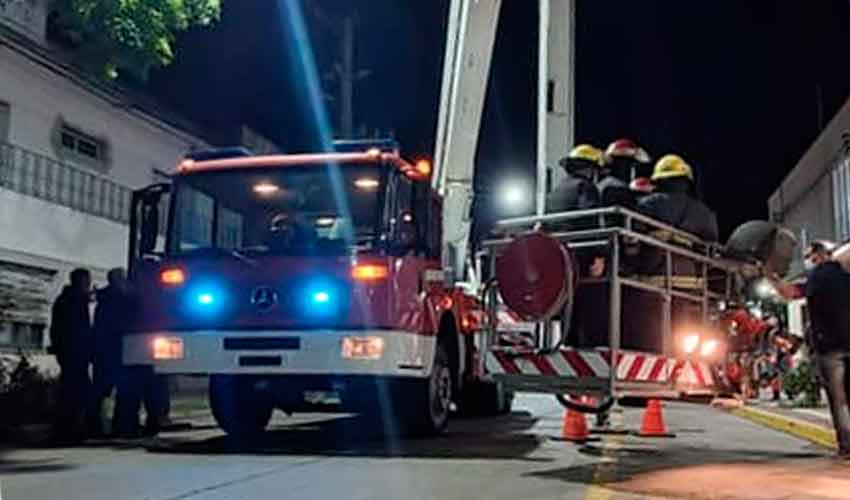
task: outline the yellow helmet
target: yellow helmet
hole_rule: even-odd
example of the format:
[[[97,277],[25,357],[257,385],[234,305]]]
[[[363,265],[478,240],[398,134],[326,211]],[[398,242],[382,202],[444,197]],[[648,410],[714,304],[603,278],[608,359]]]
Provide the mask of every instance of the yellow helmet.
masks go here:
[[[569,153],[567,159],[582,160],[600,165],[601,165],[604,153],[599,149],[593,146],[587,144],[583,144],[573,148]]]
[[[692,169],[679,155],[669,154],[662,157],[655,165],[651,180],[654,181],[665,179],[680,177],[686,177],[693,182],[694,178]]]

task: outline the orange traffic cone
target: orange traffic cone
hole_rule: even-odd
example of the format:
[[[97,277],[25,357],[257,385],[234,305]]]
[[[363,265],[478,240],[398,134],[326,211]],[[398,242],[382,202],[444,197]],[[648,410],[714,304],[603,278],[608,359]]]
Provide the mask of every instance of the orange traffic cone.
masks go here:
[[[562,438],[567,441],[579,442],[582,443],[588,441],[589,437],[589,433],[586,418],[584,414],[578,411],[568,408],[564,415],[562,431]]]
[[[658,399],[649,399],[643,416],[641,429],[639,435],[643,437],[674,437],[674,434],[668,432],[663,417],[662,405]]]

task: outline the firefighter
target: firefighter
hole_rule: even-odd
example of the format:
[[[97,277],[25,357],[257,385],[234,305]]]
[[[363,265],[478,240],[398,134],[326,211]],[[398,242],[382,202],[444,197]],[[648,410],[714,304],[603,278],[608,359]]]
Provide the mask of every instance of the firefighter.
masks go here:
[[[675,155],[666,155],[656,163],[651,179],[656,187],[655,192],[640,199],[637,207],[639,211],[657,221],[694,235],[709,242],[717,241],[718,235],[716,216],[710,209],[695,197],[693,169],[680,157]],[[632,262],[636,273],[655,286],[663,286],[667,279],[666,253],[655,245],[641,244]],[[694,261],[674,254],[672,258],[672,274],[670,278],[674,287],[689,289],[702,287],[702,273]],[[642,350],[657,350],[661,348],[658,337],[645,334],[656,326],[648,323],[641,325],[642,318],[637,314],[632,324],[623,334],[624,346],[627,340],[636,343],[627,347]],[[699,319],[699,310],[674,298],[672,306],[672,320],[674,324],[690,324]],[[692,240],[659,228],[650,226],[646,230],[658,239],[686,247],[692,246]],[[633,311],[645,310],[657,303],[636,293],[623,298],[623,308]]]
[[[584,144],[572,149],[566,157],[558,163],[566,170],[566,177],[548,196],[546,202],[546,211],[551,213],[593,208],[599,206],[600,202],[599,193],[595,185],[603,155],[602,151],[590,145]]]
[[[630,187],[630,182],[639,177],[646,177],[648,174],[647,170],[651,160],[648,154],[633,141],[629,139],[619,139],[610,144],[603,155],[604,175],[597,185],[603,206],[612,206],[616,205],[631,208],[635,207],[637,197]]]
[[[602,151],[590,145],[582,144],[574,148],[558,163],[566,170],[566,178],[551,192],[546,201],[546,213],[554,213],[575,210],[591,209],[600,206],[600,199],[595,183],[598,177],[603,155]],[[601,276],[604,271],[604,258],[600,255],[592,254],[586,259],[581,259],[580,266],[582,271],[596,277]],[[574,221],[569,224],[570,229],[581,229],[588,223],[583,221]]]
[[[638,207],[641,212],[657,220],[692,234],[708,242],[716,242],[718,238],[718,228],[716,214],[696,197],[693,170],[680,156],[670,154],[663,157],[656,163],[651,179],[656,187],[655,192],[641,200]]]

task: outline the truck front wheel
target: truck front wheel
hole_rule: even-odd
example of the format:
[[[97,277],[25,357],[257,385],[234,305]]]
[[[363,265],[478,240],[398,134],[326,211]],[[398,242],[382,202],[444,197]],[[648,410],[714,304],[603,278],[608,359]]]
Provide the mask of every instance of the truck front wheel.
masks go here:
[[[209,394],[210,406],[214,417],[219,426],[229,435],[242,438],[255,436],[263,432],[270,420],[274,408],[270,398],[264,397],[259,391],[255,389],[251,379],[239,376],[213,375],[210,377]]]
[[[402,399],[409,403],[404,405],[406,410],[402,414],[406,416],[409,431],[417,435],[435,435],[444,431],[447,426],[452,398],[452,374],[448,356],[443,346],[438,344],[436,350],[433,368],[429,377],[419,382],[411,394]]]

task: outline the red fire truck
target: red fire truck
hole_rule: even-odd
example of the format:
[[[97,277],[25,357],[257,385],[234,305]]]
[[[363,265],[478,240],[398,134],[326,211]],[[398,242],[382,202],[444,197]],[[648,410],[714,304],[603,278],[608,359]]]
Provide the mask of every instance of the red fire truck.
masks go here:
[[[507,412],[511,397],[492,382],[482,382],[474,357],[472,332],[480,330],[482,316],[479,301],[446,281],[441,268],[441,199],[429,183],[430,163],[404,161],[394,142],[335,143],[336,153],[256,156],[237,148],[190,155],[179,167],[170,184],[154,185],[133,194],[129,266],[142,308],[134,329],[125,339],[124,363],[153,365],[157,373],[210,375],[210,405],[217,422],[230,434],[245,435],[263,430],[276,407],[288,412],[329,408],[392,416],[408,430],[428,434],[444,429],[452,406],[481,413]],[[328,407],[315,394],[328,395],[341,404]]]
[[[143,305],[135,330],[125,341],[124,363],[153,365],[158,373],[210,375],[210,403],[216,419],[229,434],[254,434],[266,426],[275,407],[290,412],[317,407],[315,393],[330,393],[343,408],[370,413],[421,433],[437,433],[445,427],[452,406],[482,414],[509,410],[512,389],[554,394],[566,406],[604,414],[618,398],[714,394],[724,340],[715,325],[726,304],[740,302],[742,266],[761,264],[727,258],[724,249],[635,212],[616,207],[545,215],[546,186],[563,174],[552,167],[570,146],[572,126],[571,55],[572,1],[540,2],[541,44],[538,89],[536,215],[498,222],[497,233],[473,249],[470,243],[479,133],[501,1],[451,0],[434,155],[435,172],[427,162],[407,163],[394,143],[339,143],[333,153],[260,156],[229,150],[194,155],[181,164],[171,183],[152,186],[133,195],[129,268]],[[606,258],[604,276],[583,276],[581,262],[590,255]],[[593,405],[569,396],[593,396]],[[692,269],[679,274],[681,263]]]

